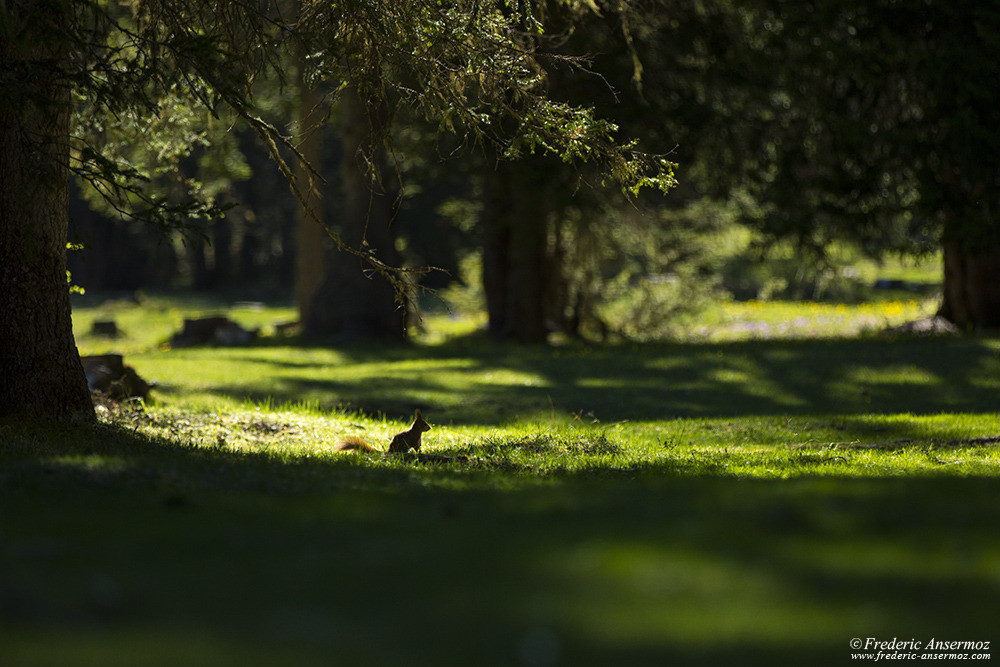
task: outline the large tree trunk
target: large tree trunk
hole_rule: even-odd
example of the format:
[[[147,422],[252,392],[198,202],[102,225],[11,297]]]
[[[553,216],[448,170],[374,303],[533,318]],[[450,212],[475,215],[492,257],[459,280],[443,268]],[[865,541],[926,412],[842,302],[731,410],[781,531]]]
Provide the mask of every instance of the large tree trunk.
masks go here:
[[[10,26],[0,36],[0,71],[24,73],[22,104],[10,104],[10,96],[0,110],[0,416],[11,415],[61,419],[94,419],[93,406],[73,337],[66,271],[69,177],[67,172],[70,104],[68,82],[59,78],[50,66],[61,61],[62,53],[49,34],[32,34],[43,21],[50,26],[61,19],[56,13],[61,5],[41,3],[20,6],[22,25]]]
[[[482,219],[483,229],[483,280],[489,319],[489,331],[493,336],[528,343],[546,342],[551,305],[549,294],[553,275],[552,257],[548,250],[549,212],[545,204],[544,176],[526,162],[500,164],[487,175],[485,205]]]
[[[1000,246],[970,248],[958,241],[944,242],[944,280],[943,299],[939,315],[962,329],[1000,329]]]
[[[336,206],[330,206],[335,222],[331,226],[349,247],[370,247],[382,262],[391,266],[399,266],[399,258],[391,228],[397,200],[388,186],[384,151],[371,145],[383,120],[381,110],[367,108],[358,96],[349,91],[341,97],[342,147],[340,170],[341,197]],[[370,274],[369,267],[357,257],[339,251],[327,256],[322,281],[316,289],[303,319],[304,335],[333,342],[377,339],[402,342],[406,336],[406,309],[399,305],[394,289],[383,276]]]

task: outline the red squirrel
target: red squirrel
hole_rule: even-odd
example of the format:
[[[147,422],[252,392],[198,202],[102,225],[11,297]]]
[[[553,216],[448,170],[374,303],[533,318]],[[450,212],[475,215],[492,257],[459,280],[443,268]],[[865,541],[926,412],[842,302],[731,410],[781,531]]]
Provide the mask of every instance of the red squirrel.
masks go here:
[[[390,453],[405,453],[412,449],[418,453],[421,447],[421,434],[432,428],[422,417],[421,412],[418,408],[415,412],[414,421],[408,430],[397,434],[391,440],[388,451]],[[380,452],[377,448],[373,447],[357,436],[348,436],[340,440],[335,447],[335,451],[355,451]]]

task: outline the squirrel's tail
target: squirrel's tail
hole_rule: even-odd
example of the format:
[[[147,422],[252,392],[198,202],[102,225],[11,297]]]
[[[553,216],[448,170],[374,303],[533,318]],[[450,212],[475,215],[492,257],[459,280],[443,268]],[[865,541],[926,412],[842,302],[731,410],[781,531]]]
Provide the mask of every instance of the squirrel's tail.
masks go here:
[[[362,438],[355,436],[348,436],[339,440],[333,449],[340,452],[355,451],[374,452],[378,452],[379,450],[367,444]]]

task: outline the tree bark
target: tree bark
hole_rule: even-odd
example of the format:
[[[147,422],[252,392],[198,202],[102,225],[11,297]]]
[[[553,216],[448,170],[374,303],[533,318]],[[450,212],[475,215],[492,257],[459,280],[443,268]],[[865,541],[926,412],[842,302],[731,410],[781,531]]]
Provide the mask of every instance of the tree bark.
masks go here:
[[[482,279],[488,317],[488,331],[493,337],[504,338],[511,334],[508,300],[511,296],[508,289],[509,255],[511,232],[510,225],[511,203],[514,196],[509,179],[502,171],[504,165],[498,165],[496,171],[486,173],[484,204],[480,222],[482,229]]]
[[[384,111],[367,107],[355,93],[347,90],[339,101],[342,124],[342,149],[340,167],[341,196],[332,214],[331,226],[348,246],[356,248],[369,247],[387,265],[398,266],[400,261],[391,227],[396,207],[396,198],[388,186],[384,150],[374,146]],[[303,322],[303,333],[308,337],[334,342],[378,339],[382,341],[401,342],[406,339],[406,309],[400,305],[392,285],[381,276],[369,274],[362,260],[346,253],[338,252],[328,255],[322,281],[314,293]]]
[[[1000,246],[971,248],[959,241],[948,241],[943,244],[944,256],[944,279],[943,298],[939,315],[961,329],[1000,329]]]
[[[66,270],[66,246],[68,229],[70,100],[68,83],[52,65],[61,62],[65,51],[51,39],[67,6],[30,2],[7,14],[9,19],[21,22],[0,34],[0,70],[21,78],[16,84],[22,92],[19,105],[6,103],[0,110],[0,312],[0,416],[83,420],[94,419],[93,405],[73,336]]]
[[[498,164],[494,171],[487,174],[486,197],[483,218],[483,280],[489,319],[489,331],[495,337],[515,340],[524,343],[541,343],[546,341],[551,313],[549,293],[551,286],[553,256],[548,252],[549,212],[545,204],[544,177],[527,162]]]

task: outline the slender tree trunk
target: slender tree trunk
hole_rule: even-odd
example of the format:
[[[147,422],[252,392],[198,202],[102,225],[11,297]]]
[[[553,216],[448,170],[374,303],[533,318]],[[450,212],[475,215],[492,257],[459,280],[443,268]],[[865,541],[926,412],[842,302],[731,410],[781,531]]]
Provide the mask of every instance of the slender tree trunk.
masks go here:
[[[397,200],[388,185],[384,151],[371,145],[383,120],[381,110],[367,108],[356,94],[348,91],[341,97],[342,147],[340,170],[341,197],[331,212],[332,226],[349,246],[359,248],[366,244],[387,265],[398,266],[400,262],[391,228]],[[397,301],[395,292],[389,282],[379,275],[370,275],[362,260],[346,253],[338,252],[328,255],[323,279],[313,296],[303,323],[305,335],[333,342],[376,339],[402,342],[406,336],[406,311]]]
[[[207,254],[211,251],[210,242],[203,237],[199,236],[192,240],[189,244],[185,244],[185,251],[191,267],[190,276],[190,283],[193,289],[207,291],[213,289],[216,285],[209,263]]]
[[[324,278],[326,270],[329,240],[319,221],[324,220],[323,184],[317,175],[322,169],[323,149],[330,131],[323,125],[322,96],[314,89],[310,88],[302,78],[300,67],[298,110],[298,147],[303,159],[297,163],[296,178],[305,201],[299,203],[299,213],[295,234],[296,259],[295,270],[295,289],[300,321],[307,322],[312,318],[311,309]]]
[[[0,71],[27,73],[21,83],[27,87],[22,103],[0,107],[0,416],[11,415],[60,419],[94,419],[93,407],[73,336],[66,270],[69,182],[67,171],[70,103],[68,83],[52,71],[52,63],[60,63],[64,54],[57,44],[34,33],[38,20],[58,25],[60,4],[23,2],[19,9],[27,19],[19,26],[7,25],[0,37]]]
[[[1000,245],[971,248],[958,241],[944,242],[944,279],[943,298],[939,315],[962,329],[1000,329]]]
[[[489,318],[489,330],[492,335],[527,343],[537,343],[546,341],[550,299],[549,295],[552,257],[548,251],[548,209],[545,204],[544,177],[527,162],[501,164],[487,175],[487,192],[483,220],[483,280]]]
[[[234,277],[233,228],[233,222],[230,216],[212,221],[212,241],[211,245],[213,260],[212,271],[214,278],[213,283],[216,288],[223,286],[230,286],[239,284]]]

